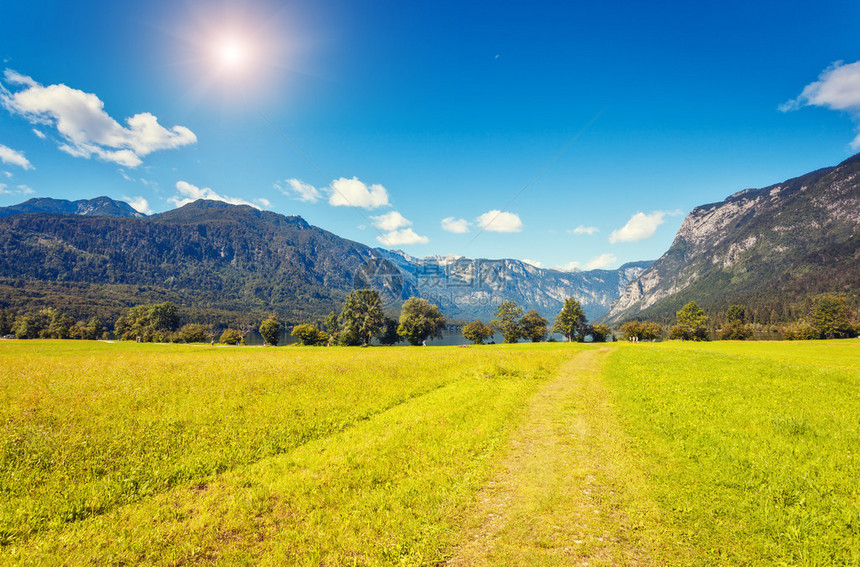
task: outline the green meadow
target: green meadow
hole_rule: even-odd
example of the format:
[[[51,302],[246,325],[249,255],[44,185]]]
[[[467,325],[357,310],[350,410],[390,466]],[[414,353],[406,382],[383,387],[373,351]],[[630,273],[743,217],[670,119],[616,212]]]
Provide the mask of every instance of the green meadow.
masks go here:
[[[587,344],[549,343],[469,347],[273,348],[55,341],[4,341],[0,343],[0,562],[6,564],[520,565],[860,565],[860,341]]]

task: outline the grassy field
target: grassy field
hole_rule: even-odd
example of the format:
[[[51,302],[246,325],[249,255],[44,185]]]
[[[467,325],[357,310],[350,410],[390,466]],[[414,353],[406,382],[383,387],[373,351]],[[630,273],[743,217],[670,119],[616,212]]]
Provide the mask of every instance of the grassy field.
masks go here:
[[[860,341],[781,343],[675,343],[596,346],[557,344],[414,348],[264,348],[90,343],[74,341],[0,341],[0,563],[80,564],[463,565],[485,564],[860,565]]]
[[[639,470],[646,471],[647,488],[657,507],[648,537],[660,550],[661,558],[671,564],[714,565],[860,565],[860,340],[798,343],[768,342],[663,343],[619,348],[606,367],[606,381],[613,393],[619,422],[629,439],[631,456]]]
[[[0,393],[3,430],[0,439],[0,535],[4,557],[49,560],[170,563],[201,559],[257,562],[257,558],[302,557],[307,564],[384,563],[397,559],[418,565],[436,557],[455,533],[454,521],[467,497],[479,486],[527,400],[566,358],[585,347],[554,345],[483,348],[286,348],[274,349],[36,341],[0,342]]]

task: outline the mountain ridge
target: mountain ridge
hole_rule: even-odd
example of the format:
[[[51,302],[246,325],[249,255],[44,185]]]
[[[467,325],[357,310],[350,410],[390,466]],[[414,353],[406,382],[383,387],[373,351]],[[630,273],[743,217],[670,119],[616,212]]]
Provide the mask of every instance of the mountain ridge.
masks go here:
[[[810,294],[833,292],[856,293],[860,288],[858,250],[855,242],[860,232],[860,157],[858,153],[834,167],[823,168],[767,187],[736,192],[723,201],[696,207],[684,220],[668,251],[626,288],[605,318],[613,323],[632,318],[650,318],[667,319],[687,301],[696,300],[700,306],[720,310],[732,303],[749,304],[753,316],[764,323],[795,319]],[[811,270],[823,270],[829,277],[809,277]]]
[[[73,201],[64,199],[46,198],[32,198],[22,203],[6,207],[0,207],[0,217],[4,217],[19,214],[61,214],[87,216],[106,216],[122,218],[144,218],[148,216],[133,208],[127,202],[115,200],[105,196],[101,196],[93,199],[84,199]]]

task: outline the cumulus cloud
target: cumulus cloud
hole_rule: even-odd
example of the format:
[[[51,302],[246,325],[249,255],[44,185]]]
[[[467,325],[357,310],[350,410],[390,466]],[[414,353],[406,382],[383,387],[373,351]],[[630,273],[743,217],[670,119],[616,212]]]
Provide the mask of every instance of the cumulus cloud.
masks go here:
[[[415,244],[424,244],[430,241],[426,236],[421,236],[415,233],[412,228],[406,228],[404,229],[391,231],[383,235],[377,236],[377,240],[382,244],[386,246],[391,246]]]
[[[665,222],[665,217],[681,214],[681,211],[656,211],[650,214],[646,214],[642,212],[635,213],[622,228],[614,231],[610,234],[609,243],[628,242],[638,241],[649,238],[655,234],[658,227]]]
[[[86,158],[95,157],[127,167],[138,167],[142,162],[142,158],[155,151],[182,147],[197,142],[196,135],[187,127],[177,126],[168,129],[160,125],[156,117],[149,112],[139,113],[125,120],[126,126],[120,124],[105,112],[103,102],[94,94],[71,88],[63,84],[45,86],[8,68],[4,74],[7,83],[23,88],[14,92],[0,85],[0,101],[8,111],[22,115],[33,124],[54,127],[63,139],[59,149],[73,156]]]
[[[469,233],[469,222],[465,219],[460,219],[453,217],[447,217],[441,220],[441,225],[442,229],[448,232],[459,234]]]
[[[140,196],[131,197],[127,196],[123,196],[123,200],[129,204],[133,208],[137,211],[146,215],[151,215],[153,212],[148,202],[144,197]]]
[[[848,64],[838,61],[827,68],[819,75],[818,80],[811,83],[804,88],[799,96],[780,105],[779,109],[784,112],[795,110],[805,106],[817,106],[830,109],[849,112],[854,120],[860,122],[860,61]],[[860,148],[860,132],[851,143],[852,148],[856,149]]]
[[[26,170],[34,169],[30,162],[27,159],[22,152],[14,150],[4,145],[0,144],[0,161],[7,164],[19,166]]]
[[[606,268],[615,263],[617,259],[616,256],[610,253],[606,253],[593,258],[586,263],[585,268],[586,270],[590,270]]]
[[[521,231],[524,225],[517,214],[498,210],[491,210],[477,217],[476,221],[480,227],[484,230],[492,232],[503,232],[508,233]]]
[[[370,219],[373,226],[380,230],[386,231],[387,233],[377,236],[377,240],[384,245],[389,246],[415,244],[423,244],[429,242],[429,238],[417,234],[410,228],[404,228],[411,226],[412,222],[404,217],[397,211],[392,211],[385,214],[371,217]]]
[[[593,235],[599,231],[598,227],[590,226],[579,225],[578,227],[565,231],[571,234],[575,234],[580,235],[580,234]]]
[[[526,259],[522,259],[523,262],[531,265],[538,268],[542,268],[543,266],[542,262],[534,260]]]
[[[260,207],[267,209],[271,209],[272,205],[270,201],[268,199],[264,198],[258,198],[253,201],[260,205]]]
[[[378,216],[371,217],[372,224],[377,228],[384,231],[394,231],[401,228],[407,227],[412,225],[412,222],[405,218],[403,215],[396,211],[391,211],[391,212]]]
[[[303,202],[314,203],[318,201],[322,198],[321,192],[315,187],[311,185],[294,178],[286,180],[287,187],[283,188],[279,185],[275,184],[276,188],[290,198],[298,200]]]
[[[576,272],[581,271],[580,262],[576,261],[572,261],[564,265],[554,267],[554,269],[561,271],[572,272]]]
[[[333,181],[330,187],[329,204],[333,206],[347,206],[373,209],[389,205],[388,192],[382,185],[374,184],[369,186],[355,177],[351,179],[340,178]]]
[[[275,184],[276,188],[290,198],[305,202],[314,203],[326,197],[330,205],[356,207],[367,209],[372,209],[389,206],[389,198],[387,190],[382,185],[376,184],[368,185],[361,181],[356,176],[351,179],[343,178],[335,179],[327,188],[318,188],[297,179],[286,179],[286,187]]]
[[[177,181],[176,186],[178,194],[168,199],[168,201],[176,205],[176,207],[180,207],[199,199],[217,200],[236,205],[248,205],[258,209],[259,207],[247,201],[241,199],[224,196],[218,194],[210,188],[201,188],[184,181]]]

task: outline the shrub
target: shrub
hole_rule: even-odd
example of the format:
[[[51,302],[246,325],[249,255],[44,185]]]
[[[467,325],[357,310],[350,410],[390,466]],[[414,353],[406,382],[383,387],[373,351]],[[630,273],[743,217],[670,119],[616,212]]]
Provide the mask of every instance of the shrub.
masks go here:
[[[182,341],[188,343],[195,343],[210,342],[212,339],[212,335],[210,329],[205,325],[194,323],[183,325],[178,334],[178,338]]]
[[[328,334],[318,329],[314,326],[309,324],[302,324],[295,326],[291,332],[291,336],[296,337],[301,345],[306,346],[321,346],[327,344],[328,340]]]
[[[235,345],[244,344],[244,339],[240,331],[230,328],[226,328],[222,333],[219,339],[219,344]]]

